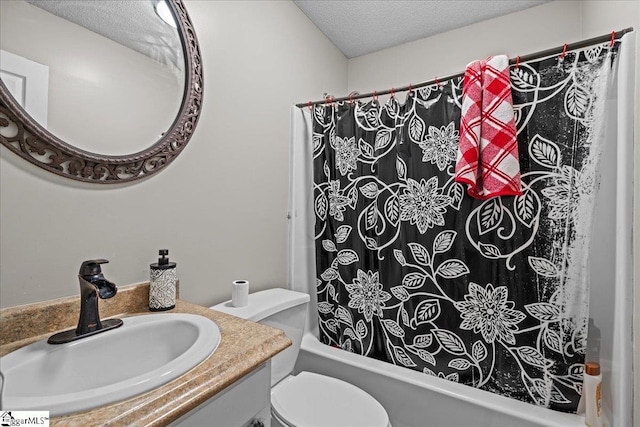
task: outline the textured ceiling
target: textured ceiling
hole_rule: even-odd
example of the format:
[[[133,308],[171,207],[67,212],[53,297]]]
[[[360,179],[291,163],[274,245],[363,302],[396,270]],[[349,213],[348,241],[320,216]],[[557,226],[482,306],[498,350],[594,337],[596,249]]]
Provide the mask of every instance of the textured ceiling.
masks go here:
[[[154,7],[157,1],[145,0],[67,0],[63,1],[41,0],[26,0],[27,2],[48,12],[81,26],[150,57],[161,63],[183,69],[183,61],[182,48],[177,30],[167,24],[159,18],[155,11]]]
[[[327,37],[349,58],[355,57],[448,31],[478,22],[511,13],[544,3],[551,0],[391,0],[292,0]]]

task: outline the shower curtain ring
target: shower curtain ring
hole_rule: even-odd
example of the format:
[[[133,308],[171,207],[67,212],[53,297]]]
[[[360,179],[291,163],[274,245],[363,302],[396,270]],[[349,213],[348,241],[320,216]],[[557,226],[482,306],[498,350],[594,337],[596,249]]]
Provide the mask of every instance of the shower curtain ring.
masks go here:
[[[440,89],[441,85],[440,87],[440,83],[437,76],[435,78],[435,83],[437,87],[437,89]]]
[[[373,103],[374,105],[377,104],[378,100],[378,96],[377,91],[374,91],[373,96]]]
[[[616,35],[615,31],[612,31],[611,36],[611,38],[609,48],[612,48],[614,46],[615,40],[615,35]]]
[[[519,55],[516,57],[515,70],[518,70],[519,68],[520,61],[520,57]]]
[[[327,96],[325,99],[325,105],[331,105],[329,106],[333,107],[334,99],[336,98],[332,97],[334,96],[328,95]]]
[[[566,56],[567,48],[568,47],[567,43],[564,43],[562,52],[559,59],[564,60],[565,56]]]
[[[325,93],[324,96],[325,102],[325,106],[330,104],[332,108],[335,99],[331,94]]]

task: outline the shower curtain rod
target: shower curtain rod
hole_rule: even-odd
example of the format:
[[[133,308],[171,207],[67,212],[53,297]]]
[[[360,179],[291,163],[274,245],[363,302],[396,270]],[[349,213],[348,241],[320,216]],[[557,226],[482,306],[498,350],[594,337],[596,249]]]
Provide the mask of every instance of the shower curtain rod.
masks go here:
[[[578,49],[611,40],[615,40],[627,33],[633,31],[633,26],[625,29],[597,37],[565,45],[510,59],[509,63],[514,64],[531,60],[563,53],[564,51]],[[412,84],[398,88],[394,88],[386,90],[370,92],[371,93],[360,94],[338,98],[328,97],[322,100],[296,104],[299,108],[331,102],[335,102],[360,99],[379,96],[398,92],[402,92],[450,80],[455,78],[464,76],[464,72],[448,75],[441,78],[436,78],[430,81],[422,82],[414,85]]]

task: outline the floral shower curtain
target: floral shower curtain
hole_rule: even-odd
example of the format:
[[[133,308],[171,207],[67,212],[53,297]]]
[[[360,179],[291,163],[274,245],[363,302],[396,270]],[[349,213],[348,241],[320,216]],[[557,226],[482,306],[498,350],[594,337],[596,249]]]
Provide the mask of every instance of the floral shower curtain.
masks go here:
[[[523,183],[523,196],[500,197],[482,201],[467,197],[464,186],[453,181],[460,120],[461,77],[414,91],[403,105],[392,99],[384,105],[342,102],[313,108],[313,171],[319,339],[326,344],[535,404],[567,412],[575,412],[581,392],[588,311],[588,281],[586,269],[594,192],[597,188],[597,167],[602,144],[602,111],[616,52],[606,43],[567,53],[561,61],[555,56],[519,64],[510,70]]]

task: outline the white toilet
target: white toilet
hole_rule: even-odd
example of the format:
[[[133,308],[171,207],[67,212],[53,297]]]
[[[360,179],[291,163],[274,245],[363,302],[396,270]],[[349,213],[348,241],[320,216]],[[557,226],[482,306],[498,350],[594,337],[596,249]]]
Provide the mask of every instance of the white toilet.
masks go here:
[[[292,342],[292,346],[274,357],[271,363],[271,399],[272,427],[390,427],[388,415],[382,405],[369,394],[355,386],[338,379],[309,372],[302,372],[295,376],[291,375],[300,349],[307,313],[309,294],[277,288],[250,294],[248,306],[237,308],[232,306],[230,301],[210,307],[213,309],[283,330]]]

